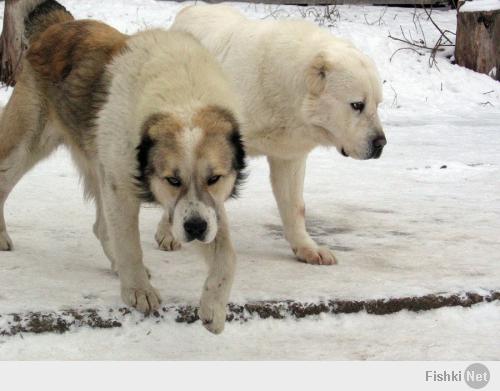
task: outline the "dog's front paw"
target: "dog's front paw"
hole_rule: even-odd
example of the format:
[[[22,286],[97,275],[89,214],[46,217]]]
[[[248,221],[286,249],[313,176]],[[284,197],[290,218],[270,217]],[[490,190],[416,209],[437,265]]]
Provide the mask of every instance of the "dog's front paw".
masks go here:
[[[155,239],[158,245],[160,250],[167,251],[176,251],[181,249],[181,243],[175,239],[174,239],[173,235],[169,232],[164,232],[160,229],[159,228],[155,235]]]
[[[157,290],[148,283],[143,286],[133,287],[122,287],[121,292],[122,298],[125,303],[130,306],[135,307],[139,311],[145,314],[148,314],[153,311],[158,309],[160,306],[161,298]]]
[[[326,247],[307,247],[305,246],[294,249],[295,254],[299,260],[310,264],[325,265],[332,265],[338,263],[332,251]]]
[[[220,334],[224,329],[226,318],[226,305],[217,300],[213,300],[212,298],[202,297],[198,314],[201,321],[204,327],[211,332],[215,334]]]
[[[13,249],[13,244],[9,236],[6,231],[2,231],[1,233],[0,231],[0,251],[12,251]]]

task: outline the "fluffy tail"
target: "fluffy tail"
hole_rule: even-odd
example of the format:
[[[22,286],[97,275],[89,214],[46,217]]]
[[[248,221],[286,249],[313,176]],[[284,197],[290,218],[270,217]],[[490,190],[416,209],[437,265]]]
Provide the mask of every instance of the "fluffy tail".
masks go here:
[[[52,25],[58,23],[74,19],[72,15],[60,4],[54,0],[6,0],[5,3],[3,29],[0,39],[0,82],[9,86],[14,86],[16,82],[16,75],[18,75],[21,69],[21,61],[31,39],[45,30]]]

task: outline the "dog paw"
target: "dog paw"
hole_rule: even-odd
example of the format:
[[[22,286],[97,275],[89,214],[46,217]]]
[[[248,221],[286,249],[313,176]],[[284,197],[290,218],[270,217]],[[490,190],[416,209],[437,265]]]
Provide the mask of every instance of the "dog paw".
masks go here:
[[[13,248],[13,244],[9,236],[6,231],[2,231],[1,233],[0,231],[0,251],[12,251],[14,247]]]
[[[161,298],[157,290],[149,284],[143,287],[123,287],[121,291],[122,298],[125,303],[130,306],[135,307],[139,311],[145,314],[148,314],[160,307]]]
[[[310,264],[323,265],[332,265],[338,263],[332,251],[326,247],[318,247],[314,248],[310,247],[299,247],[296,249],[294,249],[294,253],[299,260]]]
[[[181,249],[181,244],[179,241],[175,240],[171,233],[169,232],[165,233],[160,230],[158,230],[155,236],[155,239],[158,245],[160,250],[167,251],[176,251]]]
[[[202,322],[203,326],[209,331],[215,334],[220,334],[224,329],[226,318],[226,306],[220,302],[210,299],[206,299],[202,298],[201,300],[200,307],[198,313],[199,317]]]

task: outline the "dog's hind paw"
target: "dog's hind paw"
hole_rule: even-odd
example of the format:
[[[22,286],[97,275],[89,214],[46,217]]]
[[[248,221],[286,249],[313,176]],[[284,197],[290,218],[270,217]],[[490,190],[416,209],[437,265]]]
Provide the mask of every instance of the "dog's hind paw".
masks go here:
[[[321,247],[312,248],[310,247],[300,247],[294,250],[295,255],[299,260],[310,264],[325,265],[333,265],[337,263],[337,261],[332,251],[326,247],[321,246]]]
[[[134,307],[139,311],[145,314],[148,314],[160,307],[161,298],[158,292],[155,288],[148,284],[149,286],[138,288],[122,288],[121,293],[123,301],[128,305]]]
[[[176,251],[181,249],[181,244],[179,241],[175,240],[171,233],[169,232],[163,232],[159,229],[155,235],[155,239],[158,245],[160,250],[167,251]]]
[[[14,247],[13,248],[13,244],[9,236],[6,231],[2,231],[1,233],[0,231],[0,251],[12,251]]]

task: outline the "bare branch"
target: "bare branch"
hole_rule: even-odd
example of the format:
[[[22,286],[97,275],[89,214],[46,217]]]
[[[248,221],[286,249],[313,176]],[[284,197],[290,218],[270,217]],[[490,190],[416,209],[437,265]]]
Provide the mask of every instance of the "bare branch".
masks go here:
[[[402,48],[397,49],[390,57],[390,62],[395,54],[402,50],[412,50],[420,55],[424,55],[417,49],[429,51],[429,60],[428,58],[429,67],[435,67],[439,70],[437,63],[436,56],[437,53],[443,51],[447,47],[455,47],[454,43],[446,34],[457,35],[449,30],[442,30],[435,22],[432,17],[432,7],[430,11],[424,8],[425,14],[434,27],[438,30],[440,34],[437,40],[432,46],[428,44],[425,35],[420,19],[423,14],[417,12],[416,5],[413,12],[413,22],[416,32],[423,37],[420,39],[414,39],[410,30],[408,30],[409,38],[406,35],[401,24],[400,27],[402,38],[396,37],[389,34],[388,38],[410,45],[410,47]]]
[[[364,17],[366,24],[371,25],[379,24],[377,25],[380,26],[383,24],[385,24],[383,21],[383,17],[384,17],[387,11],[387,5],[382,11],[379,17],[379,18],[372,22],[370,22],[368,21],[366,13],[365,12]]]
[[[447,38],[445,33],[446,31],[446,30],[444,31],[437,25],[431,16],[432,9],[431,7],[431,12],[427,11],[427,10],[424,6],[424,10],[428,17],[428,18],[434,26],[441,34],[442,38],[443,37],[450,42],[449,43],[453,44],[453,43],[448,37]]]
[[[421,53],[417,50],[411,47],[402,47],[404,48],[400,48],[395,51],[394,52],[391,56],[389,61],[391,62],[393,57],[399,52],[405,50],[411,50],[415,52],[416,53],[421,56],[425,54]]]

